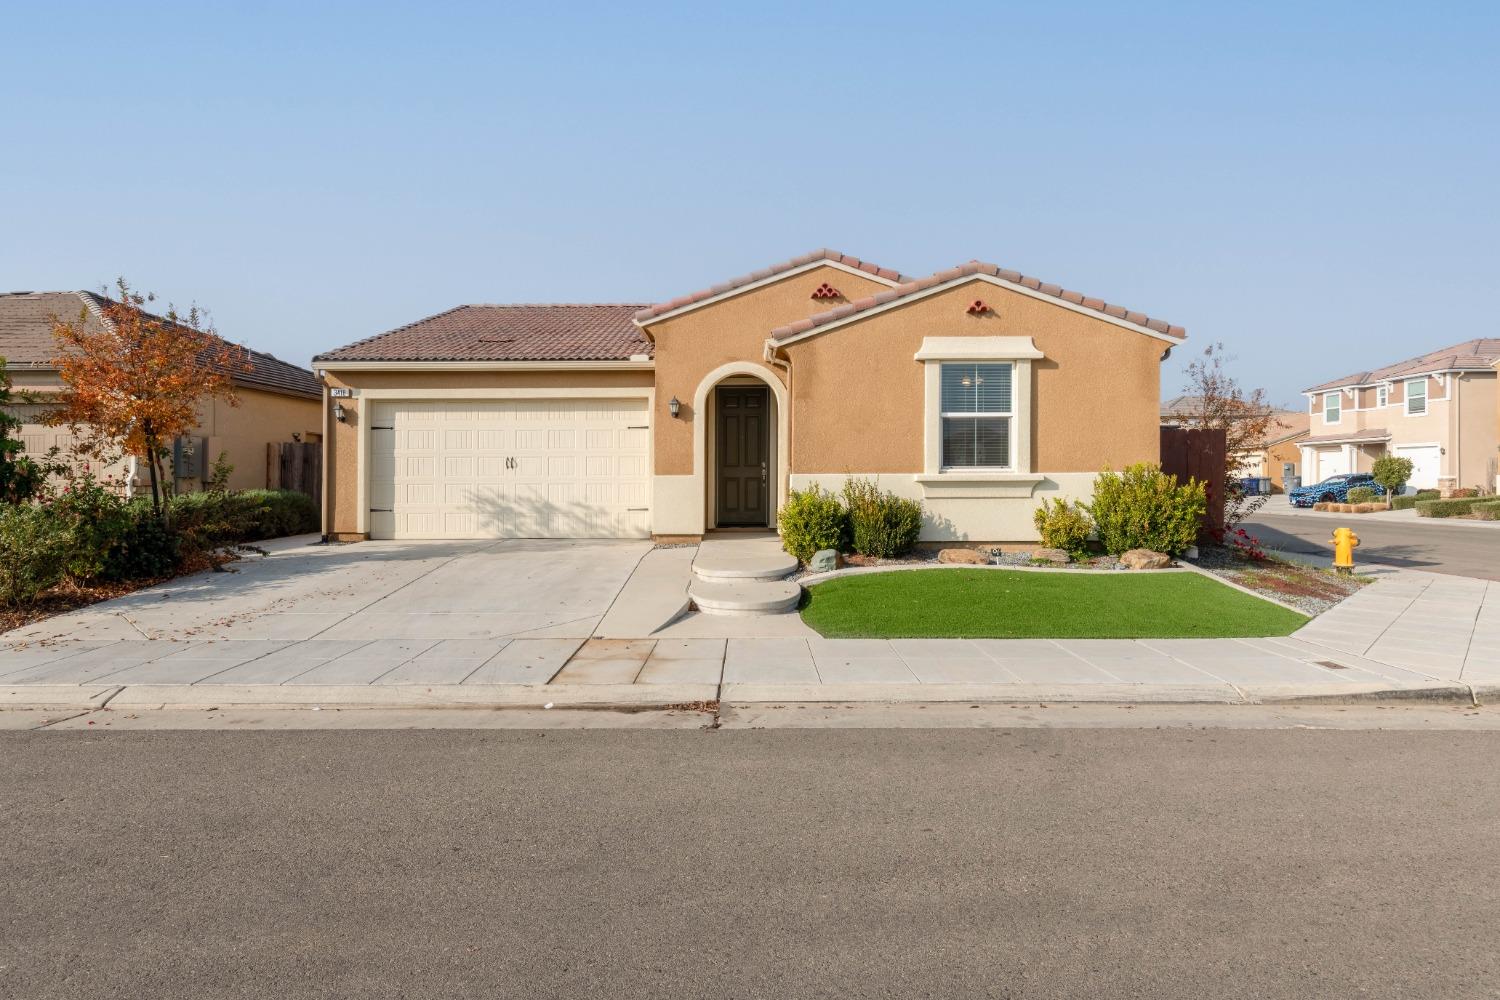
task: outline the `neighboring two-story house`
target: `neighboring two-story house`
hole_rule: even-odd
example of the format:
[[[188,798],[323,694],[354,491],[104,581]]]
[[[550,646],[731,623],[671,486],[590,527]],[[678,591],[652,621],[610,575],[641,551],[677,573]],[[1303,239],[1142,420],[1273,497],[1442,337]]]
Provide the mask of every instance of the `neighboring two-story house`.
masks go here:
[[[1312,483],[1339,473],[1369,471],[1376,459],[1388,452],[1414,462],[1410,488],[1475,487],[1488,491],[1495,490],[1500,443],[1497,427],[1497,364],[1500,360],[1500,338],[1482,338],[1465,342],[1371,371],[1361,372],[1309,388],[1310,435],[1301,441],[1303,483]]]

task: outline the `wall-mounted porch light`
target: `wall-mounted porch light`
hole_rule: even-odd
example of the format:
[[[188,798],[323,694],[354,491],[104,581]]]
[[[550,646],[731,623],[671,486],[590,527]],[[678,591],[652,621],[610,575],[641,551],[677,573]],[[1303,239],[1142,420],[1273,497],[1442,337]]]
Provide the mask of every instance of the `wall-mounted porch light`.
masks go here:
[[[674,395],[668,403],[668,407],[670,415],[674,419],[679,417],[681,407],[681,403]]]
[[[333,411],[336,421],[340,423],[347,423],[347,412],[341,403],[336,402],[333,407]]]

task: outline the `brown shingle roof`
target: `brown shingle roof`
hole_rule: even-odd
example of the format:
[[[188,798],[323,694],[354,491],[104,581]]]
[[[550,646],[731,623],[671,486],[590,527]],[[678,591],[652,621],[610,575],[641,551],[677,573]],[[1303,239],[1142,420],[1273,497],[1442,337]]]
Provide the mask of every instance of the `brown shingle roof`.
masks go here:
[[[652,356],[653,346],[630,320],[642,306],[638,304],[535,304],[463,305],[317,356],[313,363],[329,361],[580,361],[627,360],[636,355]]]
[[[896,283],[906,282],[912,280],[897,272],[827,248],[821,248],[792,259],[715,285],[699,291],[641,309],[633,316],[637,321],[646,322],[665,313],[732,291],[737,288],[767,279],[794,269],[823,260],[835,262]]]
[[[1305,389],[1304,392],[1316,392],[1329,389],[1374,383],[1404,376],[1446,371],[1485,371],[1493,367],[1500,358],[1500,338],[1478,338],[1437,350],[1381,368],[1357,373]]]
[[[58,346],[52,334],[52,317],[70,320],[84,313],[86,326],[101,330],[105,323],[103,307],[111,301],[93,292],[56,292],[16,292],[0,294],[0,354],[11,366],[49,369],[55,367]],[[284,362],[272,355],[237,345],[253,368],[250,372],[236,375],[236,384],[313,397],[321,397],[321,387],[312,371]]]
[[[972,261],[958,267],[938,272],[925,278],[904,283],[894,288],[852,301],[836,308],[772,330],[771,339],[779,342],[870,309],[885,305],[961,278],[977,275],[990,275],[1058,299],[1153,331],[1177,339],[1186,338],[1184,328],[1062,288],[995,265],[977,261]]]

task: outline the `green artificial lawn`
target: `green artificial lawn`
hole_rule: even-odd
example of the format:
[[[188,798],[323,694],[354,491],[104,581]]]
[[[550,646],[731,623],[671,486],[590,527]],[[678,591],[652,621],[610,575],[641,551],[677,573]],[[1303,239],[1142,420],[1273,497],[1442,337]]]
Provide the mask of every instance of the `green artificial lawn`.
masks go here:
[[[971,569],[936,569],[853,575],[810,586],[801,614],[806,623],[825,637],[1092,638],[1249,637],[1287,635],[1306,624],[1308,618],[1193,573],[1116,573],[1041,572]]]

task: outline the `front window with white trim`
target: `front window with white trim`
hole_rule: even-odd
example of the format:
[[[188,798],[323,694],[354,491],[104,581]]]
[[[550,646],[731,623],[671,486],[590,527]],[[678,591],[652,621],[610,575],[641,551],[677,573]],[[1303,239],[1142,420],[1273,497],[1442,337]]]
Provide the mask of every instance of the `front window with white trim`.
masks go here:
[[[1388,385],[1383,384],[1376,387],[1376,407],[1383,408],[1388,405],[1389,389]]]
[[[1407,381],[1405,388],[1406,411],[1407,415],[1424,415],[1427,411],[1427,382],[1425,378]]]
[[[1014,366],[1010,363],[942,363],[941,368],[941,465],[943,469],[980,469],[1007,470],[1013,467],[1012,438],[1014,410]]]
[[[1339,423],[1341,418],[1341,392],[1326,393],[1323,398],[1325,423]]]

